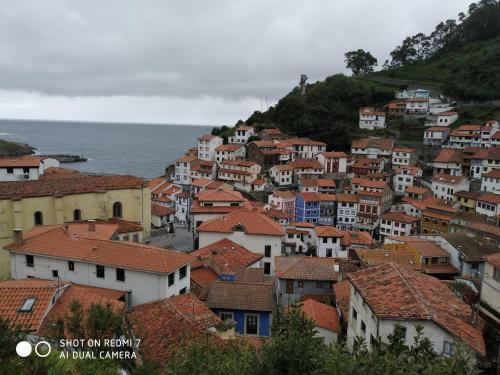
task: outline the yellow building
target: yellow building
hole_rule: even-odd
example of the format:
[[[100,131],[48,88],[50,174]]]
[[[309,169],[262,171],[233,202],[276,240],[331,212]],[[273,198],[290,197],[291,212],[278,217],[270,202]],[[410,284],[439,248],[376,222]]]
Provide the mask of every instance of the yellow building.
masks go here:
[[[139,178],[131,176],[88,176],[75,174],[70,176],[53,176],[36,181],[2,182],[0,188],[0,279],[8,278],[10,274],[10,260],[9,253],[2,248],[13,241],[13,229],[20,229],[24,231],[38,225],[58,224],[78,220],[119,218],[140,224],[144,229],[143,237],[145,241],[149,239],[151,224],[151,200],[149,187],[145,181]]]

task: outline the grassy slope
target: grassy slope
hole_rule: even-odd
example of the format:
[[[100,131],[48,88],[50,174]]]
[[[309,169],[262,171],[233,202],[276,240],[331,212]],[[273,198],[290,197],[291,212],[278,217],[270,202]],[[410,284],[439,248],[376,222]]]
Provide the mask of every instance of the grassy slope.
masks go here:
[[[409,83],[417,82],[437,84],[443,88],[445,94],[454,94],[466,99],[500,99],[500,37],[494,39],[466,46],[458,51],[445,53],[438,57],[419,63],[389,70],[370,73],[367,77],[384,77],[400,79]]]
[[[25,155],[32,154],[34,149],[27,145],[20,144],[3,140],[0,139],[0,156],[10,156]]]

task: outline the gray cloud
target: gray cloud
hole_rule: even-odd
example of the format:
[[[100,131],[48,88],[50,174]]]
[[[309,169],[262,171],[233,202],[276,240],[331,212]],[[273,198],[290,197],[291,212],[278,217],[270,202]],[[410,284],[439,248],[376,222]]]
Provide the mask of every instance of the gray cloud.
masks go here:
[[[343,52],[359,48],[369,49],[378,59],[380,66],[388,54],[405,36],[421,31],[428,32],[441,20],[454,17],[465,9],[470,1],[456,0],[423,0],[416,2],[355,0],[351,1],[314,0],[308,1],[222,0],[208,1],[134,0],[107,1],[73,0],[33,1],[17,0],[4,3],[0,9],[0,87],[5,106],[22,91],[41,93],[28,98],[40,101],[42,96],[76,97],[68,106],[88,106],[87,96],[97,103],[110,103],[109,97],[136,97],[128,100],[149,107],[140,97],[164,97],[165,103],[175,104],[175,100],[220,103],[241,111],[242,106],[266,95],[272,100],[281,96],[297,83],[300,73],[307,73],[312,82],[337,72],[345,72]],[[45,99],[49,107],[60,99]],[[248,114],[232,114],[235,120]],[[30,103],[29,108],[36,108],[38,103]]]

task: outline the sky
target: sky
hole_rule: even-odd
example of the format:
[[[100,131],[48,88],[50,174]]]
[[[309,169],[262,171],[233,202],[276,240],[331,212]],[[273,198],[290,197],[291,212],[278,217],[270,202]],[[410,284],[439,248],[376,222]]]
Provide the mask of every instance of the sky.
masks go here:
[[[361,48],[369,51],[378,59],[380,67],[391,51],[407,36],[421,32],[430,33],[439,21],[457,17],[458,12],[466,11],[470,0],[422,0],[411,2],[392,0],[317,0],[302,1],[282,0],[116,0],[112,1],[84,0],[18,0],[4,2],[0,8],[0,118],[159,123],[205,125],[231,125],[240,119],[245,119],[255,110],[265,109],[297,85],[301,74],[307,74],[311,83],[336,73],[351,74],[345,69],[344,52]]]

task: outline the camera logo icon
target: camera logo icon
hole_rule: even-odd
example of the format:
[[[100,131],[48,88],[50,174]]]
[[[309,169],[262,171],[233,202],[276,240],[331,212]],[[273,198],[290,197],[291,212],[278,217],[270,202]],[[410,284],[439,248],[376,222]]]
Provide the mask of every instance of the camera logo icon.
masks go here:
[[[51,352],[51,345],[46,341],[39,341],[34,347],[34,351],[37,356],[43,358],[47,357]],[[16,352],[19,356],[24,358],[29,356],[33,350],[32,344],[27,341],[20,341],[16,346]],[[43,350],[44,347],[47,350]]]

